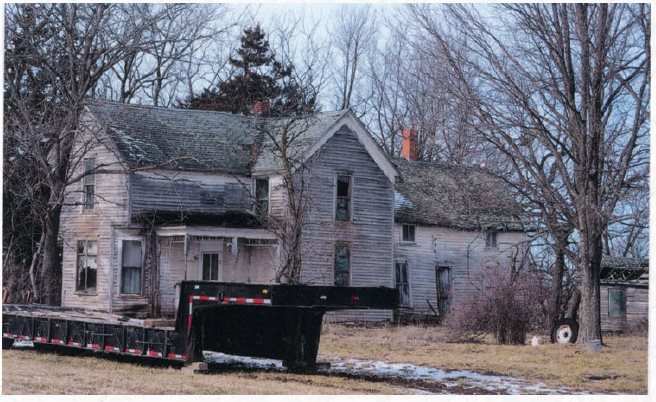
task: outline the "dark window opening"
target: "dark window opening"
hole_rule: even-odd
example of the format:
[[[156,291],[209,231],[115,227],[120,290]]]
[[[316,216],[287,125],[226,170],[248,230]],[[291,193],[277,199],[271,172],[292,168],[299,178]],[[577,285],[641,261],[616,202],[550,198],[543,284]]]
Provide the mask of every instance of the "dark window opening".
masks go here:
[[[490,229],[486,231],[486,247],[490,248],[494,248],[497,247],[497,231],[492,229]]]
[[[203,257],[202,264],[202,280],[213,281],[219,281],[219,274],[218,253],[206,253],[201,256]]]
[[[122,256],[121,294],[141,294],[142,260],[142,248],[141,241],[123,241]]]
[[[402,228],[402,241],[405,242],[415,242],[415,225],[405,224],[404,224]]]
[[[445,315],[448,311],[450,306],[451,294],[451,268],[446,266],[438,266],[435,268],[436,280],[436,285],[438,308],[440,315]]]
[[[269,179],[256,179],[255,184],[256,211],[257,214],[263,215],[268,213],[269,209]]]
[[[84,160],[84,169],[85,175],[83,178],[84,202],[83,203],[85,209],[93,209],[95,201],[95,173],[93,173],[96,168],[94,160]]]
[[[347,175],[338,175],[337,178],[336,207],[335,220],[340,221],[350,221],[351,215],[351,176]]]
[[[77,242],[77,283],[76,290],[83,292],[92,292],[96,290],[97,266],[97,242],[82,240]]]
[[[406,306],[410,305],[410,295],[408,275],[407,262],[403,261],[404,262],[396,262],[396,286],[398,291],[399,297],[399,305]]]
[[[334,280],[335,286],[349,286],[350,280],[350,254],[349,249],[347,245],[336,245],[335,248],[334,275]]]
[[[608,317],[624,317],[626,313],[626,297],[624,289],[608,289]]]

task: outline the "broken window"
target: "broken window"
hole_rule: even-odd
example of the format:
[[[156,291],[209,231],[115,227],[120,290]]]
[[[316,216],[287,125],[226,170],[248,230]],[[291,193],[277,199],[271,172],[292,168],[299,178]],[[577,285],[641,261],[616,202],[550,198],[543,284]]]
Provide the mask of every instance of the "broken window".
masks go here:
[[[142,260],[142,248],[141,241],[125,240],[122,244],[122,263],[121,286],[121,293],[126,294],[141,294]]]
[[[626,304],[625,289],[609,289],[608,292],[609,299],[608,300],[608,317],[624,317],[626,312]]]
[[[95,292],[96,288],[97,268],[97,242],[93,241],[81,240],[77,242],[77,283],[76,290],[82,292]]]
[[[83,178],[83,185],[84,199],[83,201],[84,209],[93,209],[95,200],[95,174],[94,172],[96,168],[95,161],[92,159],[88,159],[84,161],[84,169],[85,175]]]
[[[219,281],[219,272],[218,253],[204,253],[202,256],[202,280],[213,281]]]
[[[408,224],[404,224],[402,228],[402,242],[410,242],[414,243],[415,241],[415,225]]]
[[[336,205],[335,220],[338,221],[350,221],[351,217],[351,176],[347,175],[337,175]]]
[[[486,232],[486,247],[489,248],[493,248],[497,247],[497,231],[493,229],[488,229]]]
[[[335,246],[334,276],[335,286],[349,286],[350,280],[350,252],[348,246],[341,244]]]
[[[407,263],[406,261],[396,261],[396,286],[398,291],[399,297],[399,304],[403,306],[410,306],[410,298],[409,285]]]
[[[255,189],[256,209],[256,213],[263,215],[268,213],[269,209],[269,180],[265,178],[266,179],[255,179]]]

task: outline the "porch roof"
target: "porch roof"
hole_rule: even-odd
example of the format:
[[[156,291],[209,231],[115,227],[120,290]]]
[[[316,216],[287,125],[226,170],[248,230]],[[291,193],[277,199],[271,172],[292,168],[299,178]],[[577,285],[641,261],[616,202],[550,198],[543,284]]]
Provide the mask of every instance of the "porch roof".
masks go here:
[[[265,229],[238,228],[234,228],[211,226],[195,226],[181,225],[179,226],[170,226],[157,228],[155,232],[158,237],[187,236],[209,237],[226,238],[234,238],[259,239],[276,240],[275,234]]]

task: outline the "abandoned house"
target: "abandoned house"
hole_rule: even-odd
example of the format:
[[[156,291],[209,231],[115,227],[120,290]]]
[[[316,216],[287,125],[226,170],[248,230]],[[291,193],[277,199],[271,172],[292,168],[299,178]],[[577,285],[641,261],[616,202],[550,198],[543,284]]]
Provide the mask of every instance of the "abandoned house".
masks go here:
[[[209,280],[252,283],[272,283],[280,260],[279,236],[260,218],[264,215],[284,219],[286,200],[279,162],[271,141],[263,135],[262,124],[274,119],[261,116],[248,117],[219,112],[172,109],[90,100],[83,115],[84,128],[77,139],[75,172],[84,176],[70,187],[60,221],[63,246],[62,305],[153,316],[172,316],[176,310],[178,283],[183,280]],[[388,158],[352,111],[346,111],[320,113],[305,123],[294,147],[310,171],[304,199],[308,201],[301,244],[302,264],[299,281],[310,285],[393,286],[399,287],[404,312],[432,315],[437,308],[442,312],[475,282],[476,273],[494,266],[506,266],[517,257],[516,247],[525,237],[515,217],[518,212],[509,196],[483,170],[412,161],[406,149],[406,158]],[[392,311],[339,311],[340,320],[391,320]]]
[[[432,162],[417,161],[416,131],[405,129],[403,133],[401,157],[392,159],[400,173],[396,188],[394,247],[394,261],[395,277],[400,296],[400,314],[408,316],[443,316],[454,303],[469,295],[475,296],[475,289],[479,288],[484,275],[493,274],[495,269],[521,265],[527,250],[526,222],[520,207],[512,198],[505,185],[482,168]]]
[[[646,330],[648,319],[648,271],[649,261],[643,259],[603,256],[602,260],[600,278],[601,325],[603,331],[619,331]]]

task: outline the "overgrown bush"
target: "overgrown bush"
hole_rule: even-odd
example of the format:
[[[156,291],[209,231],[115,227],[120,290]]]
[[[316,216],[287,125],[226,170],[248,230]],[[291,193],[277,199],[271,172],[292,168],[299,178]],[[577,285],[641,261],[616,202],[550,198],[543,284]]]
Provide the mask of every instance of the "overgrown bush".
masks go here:
[[[537,320],[541,319],[545,290],[536,276],[529,272],[511,273],[505,270],[489,268],[485,274],[476,278],[474,290],[467,297],[454,301],[454,305],[448,314],[444,322],[451,331],[452,337],[458,341],[467,342],[473,342],[480,341],[486,334],[491,333],[499,344],[523,344],[527,333]]]

